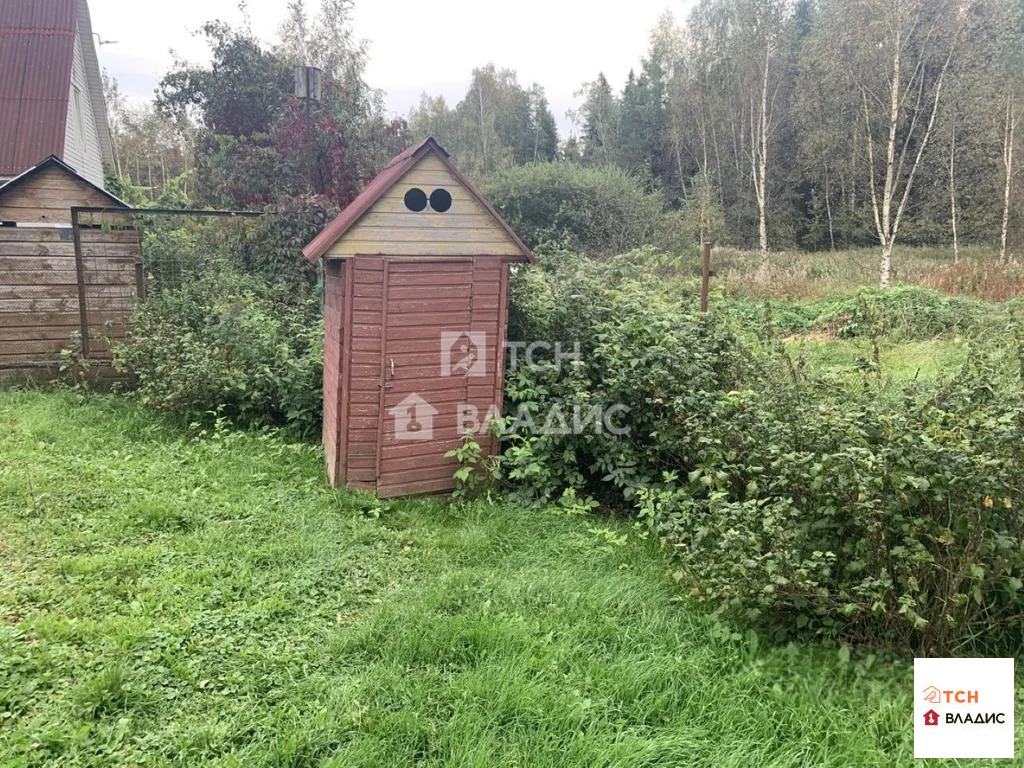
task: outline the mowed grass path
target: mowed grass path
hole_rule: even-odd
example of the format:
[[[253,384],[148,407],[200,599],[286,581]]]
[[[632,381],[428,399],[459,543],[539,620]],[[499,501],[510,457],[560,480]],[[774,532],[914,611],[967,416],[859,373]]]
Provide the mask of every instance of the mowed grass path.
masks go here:
[[[125,402],[100,396],[78,405],[73,395],[0,391],[0,764],[7,766],[738,766],[890,766],[911,762],[911,690],[908,665],[846,663],[833,651],[767,647],[679,603],[660,553],[625,524],[506,506],[453,506],[437,500],[398,501],[376,516],[368,497],[325,489],[317,451],[273,438],[233,433],[191,438]],[[629,536],[623,545],[595,528]]]

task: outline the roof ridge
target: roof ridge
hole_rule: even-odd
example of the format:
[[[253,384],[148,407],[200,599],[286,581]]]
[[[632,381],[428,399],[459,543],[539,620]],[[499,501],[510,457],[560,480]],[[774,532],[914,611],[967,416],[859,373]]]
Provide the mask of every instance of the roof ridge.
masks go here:
[[[421,142],[410,146],[390,161],[364,188],[303,250],[305,257],[312,262],[324,255],[331,246],[350,228],[392,187],[428,152],[434,153],[462,185],[506,233],[528,261],[535,262],[536,257],[478,190],[453,164],[447,151],[431,136]]]

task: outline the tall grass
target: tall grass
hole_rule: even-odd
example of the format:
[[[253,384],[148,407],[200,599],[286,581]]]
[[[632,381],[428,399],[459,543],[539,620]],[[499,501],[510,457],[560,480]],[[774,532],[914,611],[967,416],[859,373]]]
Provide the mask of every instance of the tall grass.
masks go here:
[[[804,300],[823,297],[830,294],[878,284],[879,254],[876,249],[858,249],[830,252],[779,251],[770,253],[767,270],[761,270],[760,253],[721,247],[714,250],[712,267],[716,286],[724,287],[731,293],[759,298]],[[978,247],[962,248],[960,264],[954,265],[952,252],[947,249],[931,247],[897,247],[893,256],[894,282],[934,288],[947,293],[993,300],[1003,300],[1024,295],[1024,279],[1019,268],[999,266],[995,249]],[[691,259],[690,271],[696,274],[696,259]]]
[[[184,436],[124,401],[95,396],[81,406],[68,395],[1,392],[0,414],[0,764],[15,766],[627,766],[910,766],[913,710],[907,665],[812,648],[775,648],[680,603],[656,548],[623,522],[507,507],[408,500],[386,504],[323,486],[319,452],[274,438],[229,432]]]

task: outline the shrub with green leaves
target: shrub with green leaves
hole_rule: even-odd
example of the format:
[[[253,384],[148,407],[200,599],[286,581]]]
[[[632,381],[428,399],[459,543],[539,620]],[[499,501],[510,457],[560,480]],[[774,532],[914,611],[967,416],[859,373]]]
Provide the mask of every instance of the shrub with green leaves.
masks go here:
[[[722,305],[723,312],[747,329],[766,324],[781,335],[817,333],[840,338],[874,338],[884,336],[891,341],[922,340],[976,330],[987,318],[986,308],[980,302],[970,299],[944,296],[936,291],[912,286],[895,286],[885,289],[862,287],[856,291],[805,302],[778,300],[755,300],[731,294]]]
[[[590,254],[607,254],[618,253],[650,242],[661,223],[663,202],[659,195],[645,192],[636,181],[624,171],[613,166],[593,168],[567,163],[543,163],[512,167],[480,181],[480,190],[525,242],[533,248],[554,242]]]
[[[314,196],[300,196],[284,199],[266,208],[265,215],[259,218],[254,226],[243,229],[241,241],[236,249],[238,266],[245,273],[261,276],[269,281],[287,286],[307,294],[317,283],[317,268],[301,256],[302,250],[338,213],[338,208],[325,198]]]
[[[507,455],[510,479],[527,479],[525,493],[546,500],[557,498],[565,487],[584,486],[610,503],[632,499],[635,491],[659,478],[663,459],[676,451],[677,431],[687,429],[687,420],[711,405],[719,392],[733,388],[750,362],[736,336],[715,318],[697,315],[687,304],[678,305],[656,292],[656,279],[616,259],[601,263],[567,257],[564,269],[553,275],[531,270],[517,274],[513,281],[513,311],[509,322],[512,341],[579,344],[581,360],[560,365],[544,360],[509,368],[505,387],[514,413],[522,409],[538,414],[540,423],[554,406],[563,413],[622,405],[628,408],[629,435],[617,436],[606,430],[588,430],[579,435],[523,434],[512,441]]]
[[[926,653],[962,652],[967,644],[993,652],[1019,646],[1021,619],[1024,610],[1022,538],[1024,531],[1024,411],[1019,394],[993,392],[984,382],[995,373],[980,362],[980,367],[937,393],[907,392],[903,403],[869,396],[850,402],[849,390],[817,380],[788,388],[766,381],[760,388],[724,393],[703,416],[704,435],[687,450],[691,458],[638,494],[640,514],[653,524],[678,559],[677,577],[694,597],[720,611],[767,626],[781,639],[799,631]]]
[[[944,296],[936,291],[910,286],[895,286],[887,289],[861,288],[856,294],[826,303],[817,321],[818,326],[831,326],[841,338],[885,334],[891,338],[908,339],[928,339],[947,333],[962,332],[975,326],[982,313],[980,303],[974,300]]]
[[[276,287],[259,278],[224,271],[196,276],[139,304],[132,316],[129,335],[124,344],[115,345],[115,365],[135,378],[138,396],[148,405],[200,421],[222,416],[244,426],[283,425],[305,436],[315,435],[320,428],[321,410],[320,384],[322,375],[322,325],[317,297],[313,295],[298,297],[284,287]]]
[[[567,258],[559,270],[518,274],[514,282],[513,340],[580,341],[581,359],[566,366],[510,370],[506,389],[513,409],[571,412],[574,405],[625,403],[630,409],[628,434],[516,435],[507,444],[504,470],[521,495],[551,503],[568,488],[596,496],[608,506],[634,510],[651,525],[675,559],[675,577],[691,596],[714,610],[769,631],[777,640],[805,634],[923,653],[1000,652],[1020,648],[1024,601],[1024,412],[1018,368],[1011,357],[977,349],[959,374],[940,384],[918,383],[895,396],[868,375],[859,387],[821,377],[794,364],[776,342],[749,350],[716,315],[698,316],[692,298],[671,301],[654,279],[616,259],[600,264]],[[943,306],[920,322],[949,329],[944,312],[957,309]]]

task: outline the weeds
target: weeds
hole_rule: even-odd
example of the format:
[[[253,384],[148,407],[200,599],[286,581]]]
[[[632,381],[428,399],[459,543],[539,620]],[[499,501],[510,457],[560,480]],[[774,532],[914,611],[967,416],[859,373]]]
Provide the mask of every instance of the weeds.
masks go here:
[[[771,253],[767,271],[760,271],[760,254],[726,247],[715,248],[713,259],[716,286],[725,287],[731,294],[757,298],[804,301],[878,284],[878,250],[868,248],[829,252],[778,251]],[[997,289],[1000,280],[1013,271],[998,266],[994,249],[962,248],[963,258],[959,265],[954,265],[951,250],[927,247],[897,247],[893,258],[895,283],[933,288],[952,295],[960,295],[989,300],[1001,300],[1020,295],[1017,291],[1024,288],[1018,273],[1014,290]],[[692,259],[691,271],[697,270],[698,261]]]
[[[204,765],[287,766],[528,765],[532,766],[749,765],[889,766],[911,764],[910,667],[795,645],[780,649],[682,604],[665,577],[663,556],[622,522],[502,506],[407,499],[374,508],[363,495],[326,489],[318,451],[268,435],[241,435],[230,440],[184,436],[131,403],[99,395],[78,406],[70,393],[2,392],[0,410],[0,763],[13,766]],[[145,512],[161,506],[190,521],[184,528]]]

